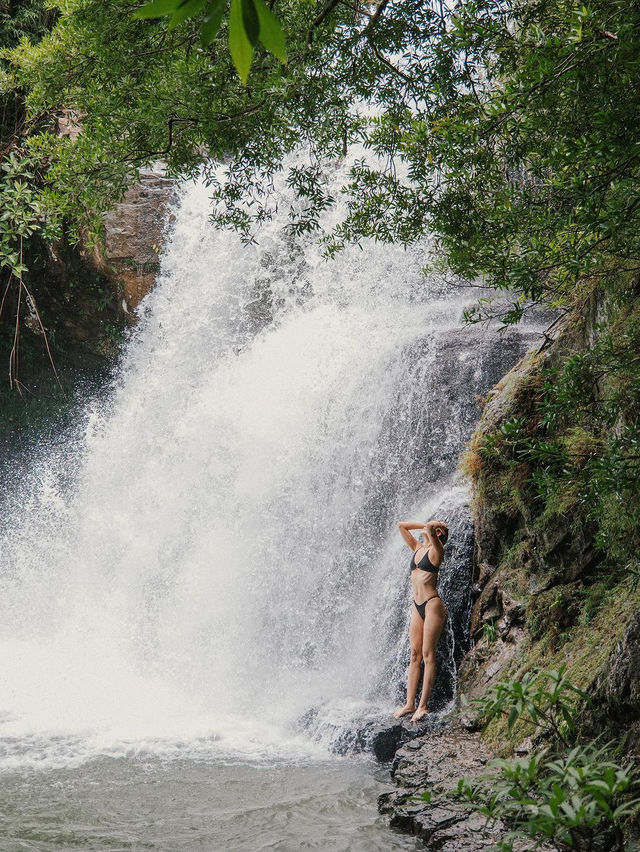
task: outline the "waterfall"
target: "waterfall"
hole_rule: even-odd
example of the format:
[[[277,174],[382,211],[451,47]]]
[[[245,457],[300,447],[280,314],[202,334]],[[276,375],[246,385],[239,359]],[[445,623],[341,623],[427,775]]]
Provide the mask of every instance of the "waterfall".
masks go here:
[[[112,387],[86,409],[76,434],[60,446],[42,446],[30,472],[11,486],[3,520],[0,584],[0,714],[1,766],[78,762],[96,753],[120,754],[147,749],[166,754],[296,754],[327,749],[326,719],[348,721],[360,712],[390,712],[402,685],[408,650],[409,552],[397,533],[395,521],[440,513],[453,523],[447,561],[441,571],[443,594],[456,613],[443,642],[440,707],[451,698],[455,658],[464,639],[468,605],[470,534],[464,515],[466,491],[454,478],[457,457],[479,414],[476,401],[532,343],[533,327],[500,334],[493,328],[464,327],[461,314],[477,293],[422,271],[431,256],[428,242],[408,249],[365,242],[326,262],[316,236],[292,237],[285,227],[291,200],[283,180],[276,187],[279,213],[261,226],[256,244],[243,245],[236,234],[215,230],[208,220],[209,192],[202,180],[181,185],[157,286],[144,302]],[[310,708],[321,708],[313,732],[298,724]],[[346,165],[331,177],[338,186]]]

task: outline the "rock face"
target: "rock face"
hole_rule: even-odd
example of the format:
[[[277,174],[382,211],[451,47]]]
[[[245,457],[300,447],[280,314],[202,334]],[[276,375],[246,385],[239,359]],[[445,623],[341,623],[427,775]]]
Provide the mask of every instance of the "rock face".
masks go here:
[[[164,176],[161,164],[157,164],[153,169],[142,170],[140,181],[129,189],[121,203],[105,217],[105,243],[102,256],[96,259],[103,272],[121,287],[123,309],[128,313],[133,311],[153,285],[159,269],[159,256],[163,243],[165,227],[172,217],[167,217],[169,207],[175,196],[175,182]]]
[[[133,312],[144,296],[153,286],[159,267],[158,257],[162,247],[169,206],[175,195],[175,181],[166,177],[163,161],[156,161],[151,168],[140,169],[140,181],[129,188],[121,202],[105,216],[105,238],[103,248],[91,252],[90,259],[97,272],[115,284],[121,298],[120,308],[127,314]],[[74,110],[65,108],[60,111],[57,120],[57,133],[74,141],[82,131],[82,115]],[[86,253],[81,247],[80,254]]]
[[[477,852],[497,844],[506,834],[505,826],[500,821],[491,823],[464,803],[448,797],[447,793],[456,789],[459,779],[480,774],[493,755],[490,749],[476,736],[458,727],[453,727],[439,732],[431,732],[412,740],[397,752],[392,768],[392,776],[399,789],[380,795],[378,802],[379,813],[389,816],[391,826],[415,835],[423,840],[426,848],[446,852]],[[549,852],[555,848],[549,845],[539,846],[526,841],[514,845],[513,849],[523,851],[536,848]]]
[[[601,576],[602,553],[594,545],[595,526],[582,506],[571,506],[568,511],[545,510],[540,501],[534,501],[524,485],[532,470],[518,460],[490,463],[475,449],[503,434],[515,420],[537,429],[531,400],[545,381],[545,370],[588,350],[602,331],[604,319],[609,323],[611,308],[594,296],[581,310],[556,323],[539,349],[526,355],[491,391],[467,457],[474,484],[473,508],[475,541],[474,591],[478,594],[472,608],[470,630],[475,643],[459,667],[459,690],[470,698],[478,697],[498,681],[520,677],[531,666],[552,669],[564,665],[568,678],[595,697],[593,718],[584,717],[585,732],[606,733],[623,740],[626,748],[636,755],[640,741],[640,690],[639,683],[640,633],[638,592],[614,588],[624,575]],[[504,725],[496,724],[488,735],[497,751],[508,755],[516,747]]]
[[[623,638],[616,648],[610,659],[608,669],[604,676],[599,693],[611,703],[615,702],[619,713],[622,718],[629,713],[634,714],[640,701],[640,655],[637,651],[640,647],[640,612],[636,612],[629,625]]]
[[[392,760],[402,744],[412,741],[428,727],[428,723],[422,724],[413,724],[404,718],[389,725],[379,724],[372,724],[363,731],[365,740],[373,752],[377,760],[381,762],[388,762]]]
[[[637,759],[640,754],[640,611],[636,611],[626,627],[625,631],[603,669],[595,686],[597,712],[592,722],[592,731],[595,736],[603,730],[610,736],[620,740],[626,751]]]
[[[463,466],[474,482],[473,514],[475,545],[470,632],[473,643],[458,669],[458,691],[470,699],[485,695],[490,687],[503,680],[519,680],[531,668],[555,669],[564,666],[568,679],[589,693],[593,701],[580,712],[578,736],[584,741],[598,736],[621,743],[626,761],[640,756],[640,596],[637,584],[605,562],[594,540],[596,526],[584,505],[569,503],[569,510],[543,502],[529,487],[533,464],[503,449],[516,422],[531,435],[539,426],[534,402],[548,375],[546,367],[555,367],[595,346],[599,335],[615,321],[615,310],[593,297],[578,314],[568,315],[555,325],[540,348],[524,357],[492,390]],[[529,754],[534,746],[532,735],[497,718],[478,736],[476,719],[469,719],[466,731],[454,726],[426,733],[400,746],[391,770],[398,789],[379,798],[380,811],[390,816],[391,825],[422,838],[427,848],[451,851],[491,848],[507,834],[504,825],[489,824],[467,804],[448,795],[462,777],[481,776],[490,757]],[[603,834],[597,849],[617,849],[612,838]],[[626,839],[630,850],[639,847],[633,824]],[[513,849],[552,848],[525,842]]]

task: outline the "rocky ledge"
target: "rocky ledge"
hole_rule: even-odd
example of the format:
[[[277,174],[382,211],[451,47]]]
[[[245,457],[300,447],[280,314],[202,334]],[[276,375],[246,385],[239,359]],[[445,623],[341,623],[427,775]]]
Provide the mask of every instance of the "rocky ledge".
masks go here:
[[[415,835],[423,840],[426,848],[446,852],[476,852],[492,847],[502,839],[507,830],[500,821],[489,823],[485,817],[472,810],[469,806],[448,796],[448,792],[456,789],[460,779],[480,774],[493,754],[478,736],[456,724],[447,727],[432,730],[411,740],[398,749],[392,764],[391,775],[398,789],[381,795],[378,800],[378,808],[381,814],[389,816],[392,827]],[[532,842],[524,841],[514,845],[513,849],[522,852],[535,848],[544,852],[554,852],[555,846],[537,846]]]
[[[388,723],[381,721],[370,721],[354,731],[342,735],[336,742],[334,750],[340,753],[363,751],[371,751],[379,762],[386,763],[393,760],[401,746],[415,741],[417,737],[430,735],[434,732],[443,728],[446,722],[428,716],[422,721],[413,724],[407,717]]]

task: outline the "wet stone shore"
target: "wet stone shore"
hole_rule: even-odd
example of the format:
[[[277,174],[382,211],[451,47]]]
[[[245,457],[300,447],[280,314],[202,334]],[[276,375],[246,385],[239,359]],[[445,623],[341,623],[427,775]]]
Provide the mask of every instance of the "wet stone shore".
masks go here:
[[[391,768],[391,775],[397,787],[395,791],[384,793],[378,799],[378,812],[389,817],[391,827],[410,833],[422,839],[426,848],[446,852],[476,852],[490,848],[505,836],[508,829],[500,822],[488,823],[486,817],[473,811],[468,805],[448,797],[447,792],[456,789],[461,778],[472,777],[481,773],[493,754],[477,735],[465,729],[458,722],[418,736],[401,746],[396,752]],[[554,848],[548,845],[540,846],[525,841],[514,845],[514,850],[521,852],[536,848],[544,852],[553,852]],[[428,792],[429,802],[421,797],[424,791]]]

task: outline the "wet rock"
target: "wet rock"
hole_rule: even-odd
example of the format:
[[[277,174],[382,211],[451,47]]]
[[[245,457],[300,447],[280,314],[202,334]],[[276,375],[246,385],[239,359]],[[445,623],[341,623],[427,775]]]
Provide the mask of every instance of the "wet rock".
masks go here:
[[[388,762],[393,760],[399,748],[404,745],[411,750],[417,749],[421,745],[414,745],[418,737],[433,729],[435,723],[427,716],[424,721],[419,723],[411,723],[408,718],[397,720],[390,724],[370,724],[363,729],[362,734],[364,741],[368,743],[377,760],[381,762]]]
[[[372,750],[377,760],[384,762],[392,760],[397,750],[404,740],[405,734],[404,727],[400,724],[396,724],[387,727],[381,726],[372,727],[369,732],[369,738]]]
[[[397,752],[392,768],[392,776],[399,789],[381,795],[377,801],[380,813],[388,816],[392,827],[416,835],[424,841],[426,848],[449,852],[474,852],[491,847],[502,839],[507,829],[501,822],[490,823],[468,805],[448,797],[447,793],[456,789],[460,778],[479,775],[493,755],[486,745],[476,736],[457,725],[445,731],[431,731],[402,746]],[[534,842],[523,842],[513,847],[520,852],[535,848]],[[549,852],[553,846],[538,847]]]
[[[445,731],[432,731],[417,738],[409,744],[401,747],[396,754],[392,768],[392,776],[397,784],[408,789],[434,785],[442,789],[452,789],[456,787],[459,779],[468,774],[473,774],[481,770],[493,755],[489,748],[476,736],[457,725],[453,729]]]
[[[372,752],[376,759],[384,764],[392,761],[398,749],[404,745],[411,748],[412,741],[428,732],[439,730],[447,723],[444,719],[428,714],[420,723],[412,723],[409,716],[398,720],[391,717],[364,718],[359,721],[355,720],[347,728],[342,721],[332,722],[323,717],[319,708],[310,708],[297,720],[297,727],[311,735],[331,742],[330,748],[334,753],[341,754]]]

